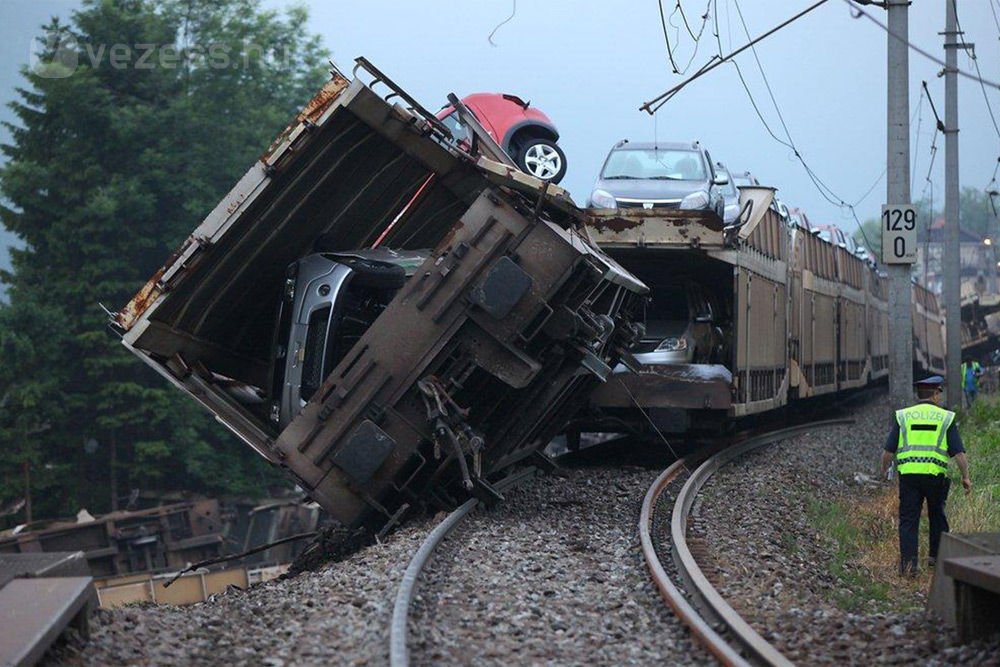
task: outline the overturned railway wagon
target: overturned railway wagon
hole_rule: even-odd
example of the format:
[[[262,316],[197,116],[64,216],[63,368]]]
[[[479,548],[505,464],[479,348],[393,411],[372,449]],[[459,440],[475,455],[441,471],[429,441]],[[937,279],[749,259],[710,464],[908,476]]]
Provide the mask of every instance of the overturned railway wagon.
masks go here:
[[[59,521],[22,532],[0,535],[0,553],[83,552],[91,573],[97,576],[111,576],[125,573],[179,568],[190,563],[218,556],[224,549],[224,520],[220,512],[220,503],[214,499],[171,504],[145,510],[115,512],[85,521]]]
[[[591,410],[573,425],[580,429],[647,431],[650,426],[662,432],[720,428],[732,419],[765,412],[796,401],[858,388],[887,379],[889,350],[887,280],[854,255],[799,227],[786,225],[771,205],[774,189],[761,187],[741,187],[742,223],[726,227],[714,213],[659,209],[591,210],[588,228],[595,242],[651,288],[652,304],[647,311],[647,333],[657,329],[649,319],[659,312],[657,301],[669,285],[693,284],[704,297],[689,313],[690,321],[713,328],[711,354],[692,354],[694,364],[663,361],[655,351],[637,353],[639,373],[619,366],[611,381],[599,386],[591,396]],[[914,343],[918,372],[940,371],[943,354],[941,318],[933,294],[914,284]]]
[[[114,318],[128,349],[211,412],[259,454],[288,471],[314,500],[345,525],[394,523],[409,507],[432,499],[448,505],[470,494],[496,495],[492,484],[514,464],[533,455],[564,423],[594,385],[606,377],[638,333],[630,314],[648,289],[578,232],[583,217],[562,190],[471,153],[432,115],[361,60],[376,79],[369,84],[337,73],[168,261]],[[285,268],[318,249],[341,254],[372,247],[421,252],[426,257],[363,332],[359,333],[297,414],[284,425],[274,410],[286,357],[314,370],[326,342],[320,337],[284,342],[279,305],[295,283]],[[329,327],[343,314],[334,302]],[[330,293],[326,283],[309,287]],[[409,102],[388,103],[383,96]]]

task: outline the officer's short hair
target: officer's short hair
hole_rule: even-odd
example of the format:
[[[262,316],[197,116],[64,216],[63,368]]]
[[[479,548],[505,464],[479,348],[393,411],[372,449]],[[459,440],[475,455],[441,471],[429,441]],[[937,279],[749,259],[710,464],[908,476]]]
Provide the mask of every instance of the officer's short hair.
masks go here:
[[[916,390],[918,398],[924,399],[931,398],[941,390],[940,385],[917,385]]]
[[[933,397],[937,392],[941,391],[944,382],[944,378],[938,375],[934,375],[918,381],[914,383],[918,397],[922,399]]]

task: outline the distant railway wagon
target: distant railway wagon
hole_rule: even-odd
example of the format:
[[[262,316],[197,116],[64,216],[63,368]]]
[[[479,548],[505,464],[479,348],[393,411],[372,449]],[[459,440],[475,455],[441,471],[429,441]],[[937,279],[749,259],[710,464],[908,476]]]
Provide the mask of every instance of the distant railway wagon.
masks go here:
[[[741,204],[747,211],[737,224],[726,226],[713,213],[675,210],[590,210],[589,233],[598,245],[651,288],[651,303],[646,310],[646,334],[635,351],[631,369],[620,365],[611,379],[592,394],[589,412],[574,425],[574,429],[646,431],[652,426],[664,433],[723,426],[729,417],[742,417],[772,410],[796,401],[856,389],[888,378],[888,280],[857,256],[797,225],[787,226],[771,205],[774,189],[761,187],[741,187]],[[943,319],[932,292],[914,284],[913,299],[915,373],[943,372]],[[686,291],[705,295],[688,310],[686,329],[661,322],[668,307],[661,301],[670,297],[677,285],[696,285]],[[704,345],[698,327],[710,329],[711,351],[689,351],[686,362],[664,350]]]
[[[911,304],[913,323],[914,351],[914,374],[925,373],[945,374],[945,358],[944,318],[934,293],[919,285],[914,283]]]

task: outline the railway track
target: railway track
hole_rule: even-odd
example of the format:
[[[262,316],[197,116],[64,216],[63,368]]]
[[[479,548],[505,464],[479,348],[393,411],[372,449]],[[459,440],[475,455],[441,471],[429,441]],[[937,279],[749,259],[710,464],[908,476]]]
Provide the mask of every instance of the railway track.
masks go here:
[[[409,649],[412,664],[545,664],[588,665],[655,664],[700,667],[717,662],[653,588],[636,527],[645,495],[668,461],[630,455],[610,461],[598,456],[565,468],[559,479],[534,479],[504,493],[508,500],[490,511],[477,510],[439,550],[419,580],[419,590],[410,612]],[[835,501],[842,496],[872,499],[886,489],[854,477],[879,458],[890,405],[884,398],[856,410],[854,426],[820,430],[747,455],[738,466],[725,465],[700,492],[688,538],[697,557],[699,545],[712,557],[699,563],[726,599],[790,659],[799,664],[996,664],[1000,639],[958,646],[925,611],[917,593],[894,601],[871,599],[829,571],[834,547],[815,523],[809,500]],[[193,607],[127,606],[94,616],[90,643],[66,646],[45,664],[131,665],[298,664],[387,664],[392,607],[407,564],[436,521],[426,517],[401,528],[393,538],[318,570],[290,579],[223,594]],[[686,472],[663,492],[654,519],[681,490]],[[655,522],[654,545],[670,527],[666,518]],[[855,594],[850,609],[838,606],[841,593]],[[662,567],[672,572],[674,563],[661,551]],[[747,506],[757,510],[740,517]]]
[[[555,480],[535,480],[509,492],[507,503],[485,512],[463,508],[438,524],[420,547],[411,545],[406,572],[400,577],[390,632],[386,632],[390,664],[643,664],[706,665],[707,654],[697,648],[684,626],[665,608],[648,583],[634,528],[643,494],[661,467],[576,463]]]
[[[850,424],[853,420],[830,420],[773,431],[730,446],[701,460],[697,454],[677,461],[661,473],[649,488],[642,505],[639,526],[640,539],[643,556],[654,582],[662,597],[707,649],[723,664],[728,666],[757,665],[789,666],[793,664],[751,627],[725,600],[706,577],[695,556],[696,549],[688,542],[687,535],[699,491],[715,472],[733,460],[755,449],[819,428]],[[654,540],[658,504],[668,487],[679,487],[671,513],[669,536],[665,536],[670,548],[661,542],[658,548]],[[662,558],[669,549],[670,561],[665,563]]]
[[[427,536],[408,564],[400,583],[394,603],[389,634],[389,654],[391,667],[407,667],[410,663],[410,655],[408,646],[410,611],[413,606],[417,583],[422,573],[435,551],[454,530],[479,504],[478,499],[470,499],[447,515]],[[515,473],[494,485],[497,490],[503,492],[537,473],[533,467]]]

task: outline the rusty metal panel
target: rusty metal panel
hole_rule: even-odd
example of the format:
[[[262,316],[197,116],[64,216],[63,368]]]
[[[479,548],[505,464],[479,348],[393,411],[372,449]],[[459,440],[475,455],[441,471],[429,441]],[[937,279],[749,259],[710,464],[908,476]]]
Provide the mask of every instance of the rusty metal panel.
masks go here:
[[[814,304],[812,328],[813,354],[813,359],[812,395],[836,391],[837,346],[837,297],[817,292],[814,295]]]
[[[798,365],[802,377],[798,395],[805,397],[836,391],[837,387],[837,338],[836,333],[837,297],[809,288],[809,281],[804,280],[805,288],[802,293],[802,311],[800,337],[801,358]],[[804,278],[808,278],[808,274],[804,274]]]
[[[720,249],[725,247],[722,223],[719,217],[709,212],[677,210],[662,211],[650,211],[635,209],[588,209],[589,219],[586,224],[591,238],[602,247],[613,248],[685,248]]]
[[[887,286],[887,280],[874,271],[870,270],[867,266],[863,266],[864,273],[863,280],[866,297],[866,326],[869,370],[870,379],[875,380],[888,376],[888,356],[889,352]]]
[[[0,551],[29,552],[83,551],[93,573],[99,576],[185,564],[189,561],[217,555],[222,543],[222,521],[217,500],[204,500],[195,502],[179,503],[131,512],[122,511],[100,516],[89,522],[57,522],[42,529],[0,539]],[[142,544],[135,543],[138,538],[150,538]]]

